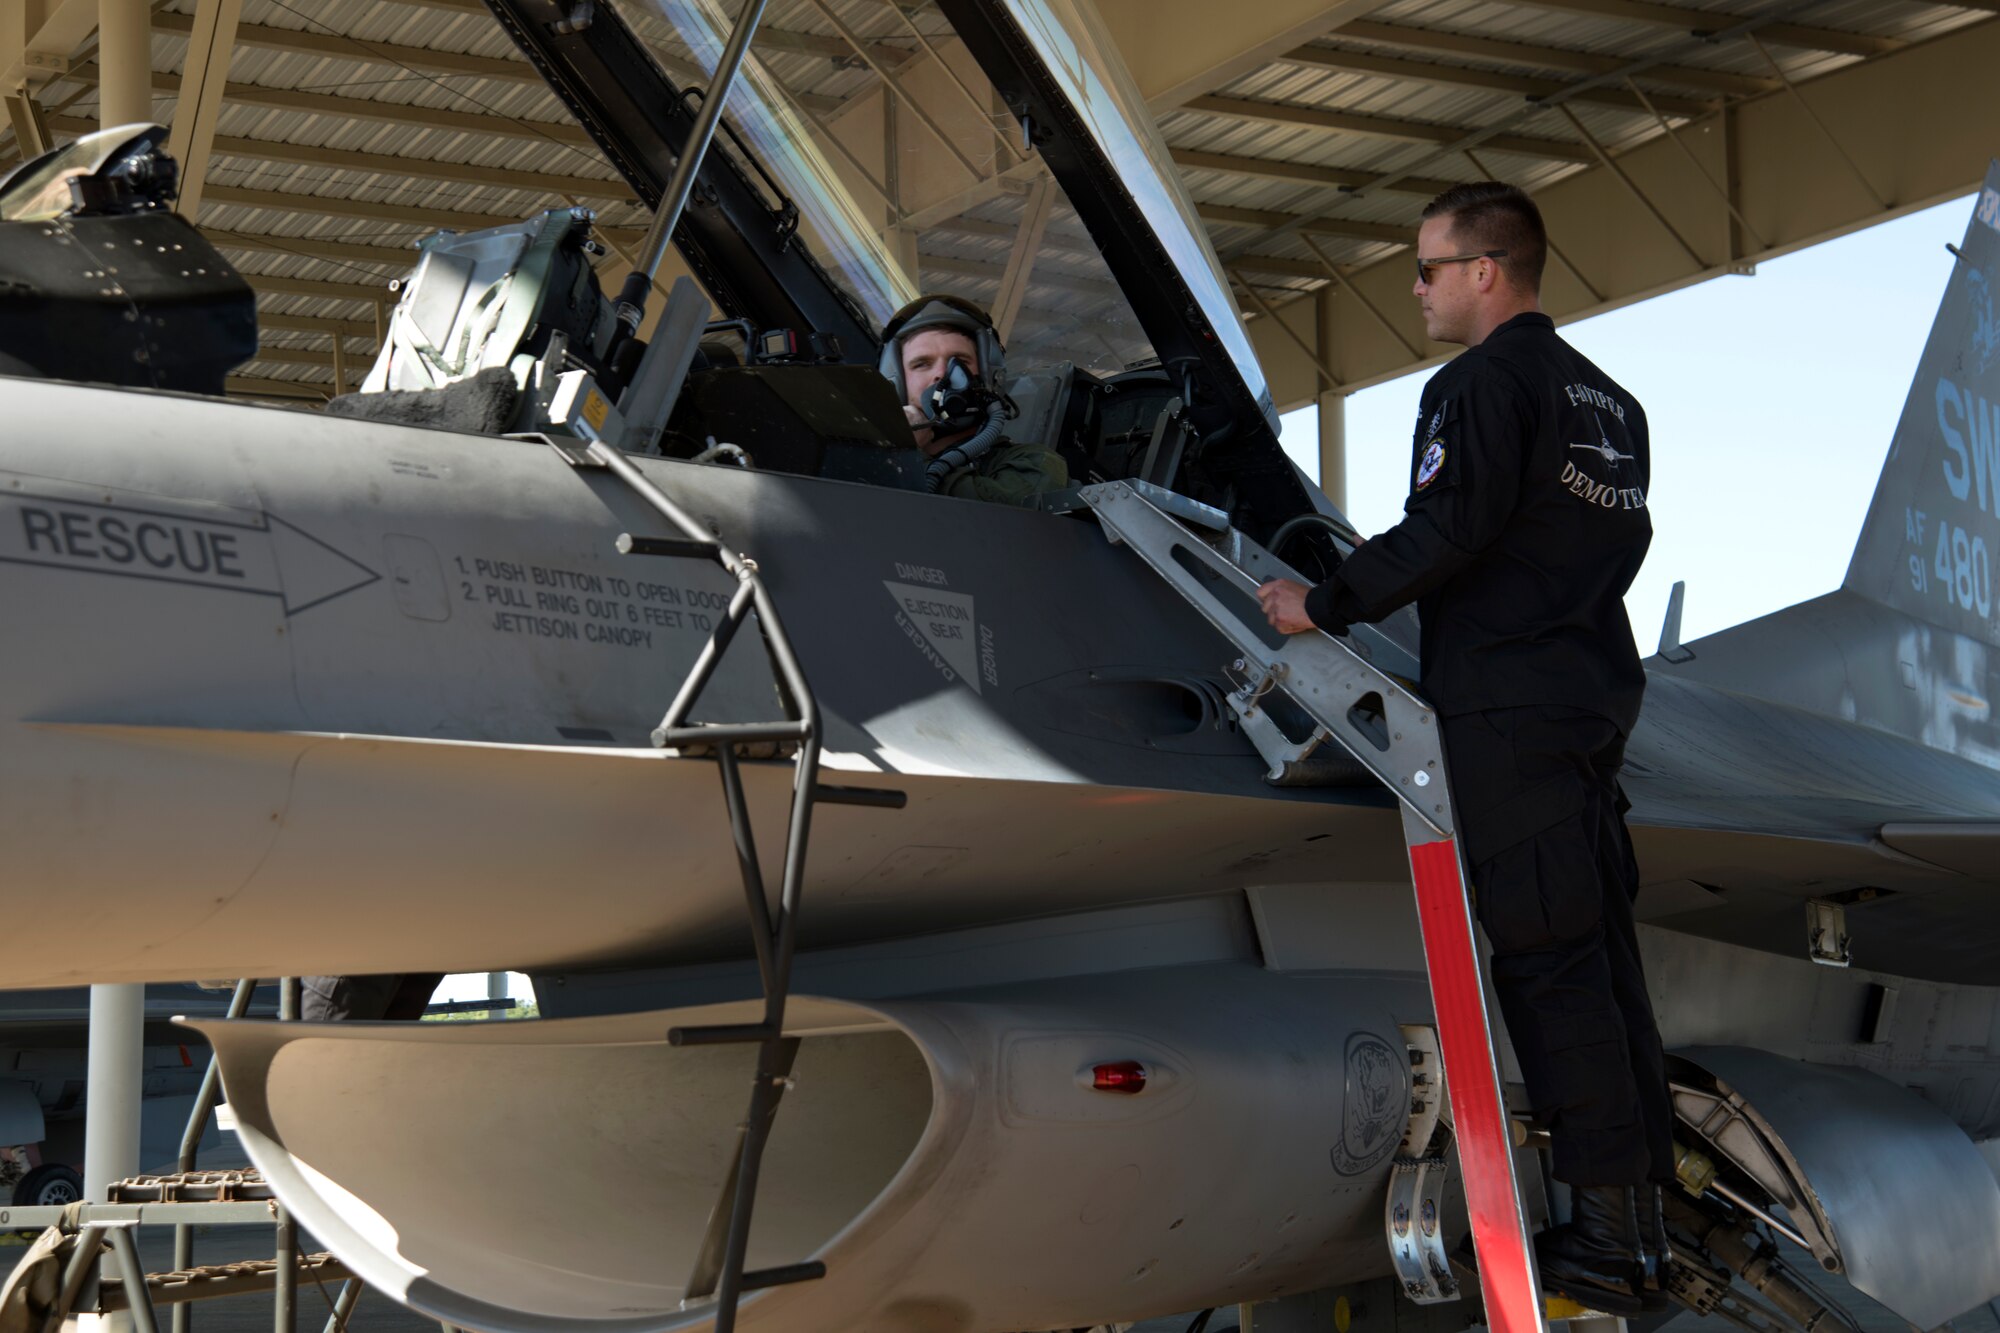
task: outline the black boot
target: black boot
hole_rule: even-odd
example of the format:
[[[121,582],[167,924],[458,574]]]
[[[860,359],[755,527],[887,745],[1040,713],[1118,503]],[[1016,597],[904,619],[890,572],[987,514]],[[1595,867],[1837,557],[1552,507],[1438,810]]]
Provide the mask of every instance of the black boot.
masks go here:
[[[1547,1290],[1608,1314],[1631,1317],[1662,1307],[1657,1297],[1650,1300],[1646,1297],[1636,1191],[1628,1186],[1572,1186],[1572,1220],[1540,1233],[1536,1238],[1536,1256]]]

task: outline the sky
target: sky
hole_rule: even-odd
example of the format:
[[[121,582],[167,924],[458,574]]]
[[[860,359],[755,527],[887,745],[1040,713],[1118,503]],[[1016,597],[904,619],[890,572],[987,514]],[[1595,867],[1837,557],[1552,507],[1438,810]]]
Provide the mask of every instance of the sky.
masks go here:
[[[1762,264],[1753,277],[1724,277],[1560,328],[1562,335],[1644,404],[1650,427],[1654,542],[1626,602],[1641,652],[1654,651],[1673,582],[1687,581],[1682,639],[1691,640],[1833,590],[1840,585],[1953,262],[1944,245],[1961,241],[1972,209],[1969,196]],[[1426,371],[1353,394],[1346,403],[1349,517],[1361,532],[1378,533],[1398,520],[1408,484],[1411,436]],[[1318,476],[1317,409],[1310,407],[1284,415],[1282,443],[1309,475]]]

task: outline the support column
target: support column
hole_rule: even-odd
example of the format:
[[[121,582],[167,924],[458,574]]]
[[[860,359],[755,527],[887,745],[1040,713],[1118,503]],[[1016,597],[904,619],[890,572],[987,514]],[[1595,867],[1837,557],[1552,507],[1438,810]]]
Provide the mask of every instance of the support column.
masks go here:
[[[92,985],[90,995],[87,1061],[85,1149],[83,1199],[96,1203],[105,1203],[110,1183],[136,1175],[140,1169],[143,1080],[143,1040],[145,993],[143,984]],[[102,1333],[131,1333],[130,1314],[107,1315],[98,1325]],[[102,1260],[101,1278],[108,1283],[120,1276],[119,1260],[107,1251]]]
[[[138,984],[91,986],[87,1066],[84,1198],[94,1202],[104,1202],[108,1184],[135,1174],[140,1170],[140,1115],[143,1074],[144,985]]]
[[[1343,514],[1347,513],[1346,480],[1345,414],[1345,393],[1338,390],[1326,390],[1317,397],[1319,436],[1320,482],[1322,491]]]
[[[151,29],[149,0],[99,0],[99,6],[100,128],[154,121],[151,79]]]
[[[168,152],[179,163],[180,173],[176,210],[191,221],[198,216],[243,0],[200,0],[196,7],[181,76],[181,88],[168,141]]]
[[[1319,443],[1320,485],[1323,492],[1342,513],[1346,512],[1345,392],[1338,384],[1324,384],[1317,398]],[[1321,361],[1331,363],[1337,332],[1337,316],[1334,303],[1337,288],[1328,284],[1319,290],[1316,297],[1316,338]]]

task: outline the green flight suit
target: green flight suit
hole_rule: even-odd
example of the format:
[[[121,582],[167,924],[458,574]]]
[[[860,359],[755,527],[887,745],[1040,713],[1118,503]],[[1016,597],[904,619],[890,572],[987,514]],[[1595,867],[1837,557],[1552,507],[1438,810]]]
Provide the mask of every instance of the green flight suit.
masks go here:
[[[1025,507],[1032,506],[1041,495],[1067,488],[1070,483],[1066,463],[1056,452],[1034,445],[1001,440],[982,456],[949,473],[938,492],[958,498],[971,498]]]

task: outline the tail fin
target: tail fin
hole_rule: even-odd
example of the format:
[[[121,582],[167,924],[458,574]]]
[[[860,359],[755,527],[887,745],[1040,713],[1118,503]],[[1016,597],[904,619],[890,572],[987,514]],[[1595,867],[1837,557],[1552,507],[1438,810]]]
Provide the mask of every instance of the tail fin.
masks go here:
[[[1843,586],[1852,592],[1942,628],[1988,644],[2000,644],[2000,591],[1995,585],[2000,559],[2000,161],[1991,164],[1894,436],[1889,454]]]

